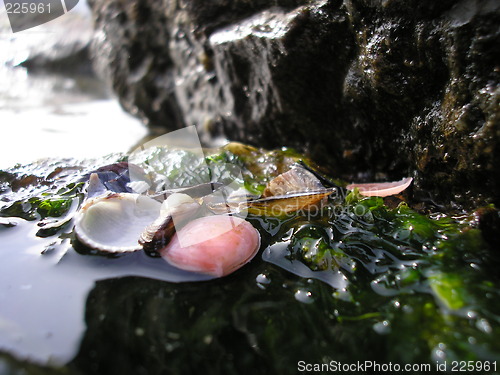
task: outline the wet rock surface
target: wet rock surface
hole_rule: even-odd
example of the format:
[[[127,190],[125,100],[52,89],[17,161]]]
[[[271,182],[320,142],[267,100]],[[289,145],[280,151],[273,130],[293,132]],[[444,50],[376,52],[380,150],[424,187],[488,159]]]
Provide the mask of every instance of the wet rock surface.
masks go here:
[[[91,0],[97,30],[93,47],[97,67],[109,79],[123,106],[149,123],[167,130],[195,124],[207,141],[225,137],[270,148],[285,145],[307,152],[319,162],[332,166],[335,173],[351,180],[397,179],[404,175],[416,176],[417,187],[429,191],[436,201],[472,205],[499,201],[500,174],[496,167],[500,161],[499,96],[500,66],[495,58],[500,52],[500,4],[495,0],[433,1],[304,1],[296,0],[258,1],[149,1]]]

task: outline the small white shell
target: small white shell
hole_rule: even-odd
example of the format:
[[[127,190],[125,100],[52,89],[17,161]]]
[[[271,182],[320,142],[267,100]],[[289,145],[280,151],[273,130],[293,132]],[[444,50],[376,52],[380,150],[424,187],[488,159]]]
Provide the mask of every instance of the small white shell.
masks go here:
[[[75,224],[75,233],[80,241],[91,248],[106,252],[118,253],[135,251],[141,249],[138,240],[145,227],[149,225],[159,216],[161,203],[153,199],[143,195],[128,193],[116,193],[104,195],[87,200],[77,214]]]
[[[199,207],[199,204],[196,203],[191,196],[181,193],[173,193],[164,200],[161,207],[160,214],[163,216],[170,215],[174,215],[178,214],[179,215],[183,214],[185,210],[189,212],[189,206],[194,204],[194,207]]]

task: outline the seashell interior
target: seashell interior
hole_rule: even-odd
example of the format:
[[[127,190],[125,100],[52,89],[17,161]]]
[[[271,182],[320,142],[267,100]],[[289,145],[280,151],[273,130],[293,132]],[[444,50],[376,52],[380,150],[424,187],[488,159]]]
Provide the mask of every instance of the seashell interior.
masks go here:
[[[176,233],[171,242],[164,248],[160,250],[160,254],[169,264],[184,270],[220,277],[230,274],[240,268],[254,257],[260,248],[260,234],[250,223],[243,219],[237,217],[225,215],[216,215],[198,218],[190,222]]]
[[[356,187],[359,191],[359,194],[363,196],[373,196],[384,197],[398,194],[405,190],[413,182],[413,178],[409,177],[403,179],[399,181],[379,183],[367,183],[351,184],[346,187],[349,190],[354,190]]]
[[[75,220],[75,232],[78,239],[87,246],[102,251],[116,253],[135,251],[141,249],[138,239],[145,228],[158,217],[162,203],[143,195],[132,193],[110,193],[87,200],[77,214]]]
[[[268,183],[262,195],[262,198],[274,196],[280,196],[300,192],[307,192],[320,190],[324,188],[319,179],[312,173],[302,167],[297,166],[293,166],[290,170],[277,176]]]

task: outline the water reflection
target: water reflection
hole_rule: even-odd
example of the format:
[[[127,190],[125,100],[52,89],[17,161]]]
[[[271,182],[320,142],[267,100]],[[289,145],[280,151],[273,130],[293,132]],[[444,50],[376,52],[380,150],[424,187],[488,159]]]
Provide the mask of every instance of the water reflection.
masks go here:
[[[78,277],[61,278],[54,275],[54,269],[61,255],[59,252],[44,257],[40,251],[52,242],[52,238],[43,239],[35,237],[36,227],[19,219],[15,228],[0,229],[2,240],[0,244],[0,253],[2,257],[0,264],[0,348],[15,353],[20,356],[44,363],[48,362],[63,363],[72,358],[77,348],[78,340],[85,327],[82,315],[84,308],[84,297],[92,285]],[[19,248],[19,238],[23,239],[23,249]]]
[[[138,252],[115,257],[81,255],[74,250],[71,244],[69,235],[61,234],[58,239],[36,237],[37,226],[20,219],[11,219],[16,223],[15,227],[1,229],[0,253],[2,258],[0,265],[0,348],[13,352],[20,356],[43,363],[47,362],[64,364],[74,356],[85,328],[84,317],[86,296],[97,280],[136,276],[168,281],[195,281],[207,279],[212,277],[190,273],[174,268],[161,259],[149,257],[142,252]],[[22,245],[18,242],[23,238]]]
[[[18,33],[12,33],[3,2],[0,5],[0,129],[2,136],[0,151],[0,169],[6,169],[18,163],[26,164],[42,158],[95,158],[118,152],[127,152],[147,133],[146,129],[140,122],[123,112],[116,100],[111,97],[104,83],[93,74],[88,56],[88,44],[92,35],[91,17],[85,1],[80,1],[79,5],[68,14],[46,24]],[[105,275],[101,267],[87,264],[93,271],[86,274],[81,265],[75,268],[76,257],[83,257],[72,250],[69,238],[41,238],[36,236],[39,227],[21,219],[9,219],[10,228],[0,225],[0,324],[0,350],[10,352],[21,358],[43,363],[64,364],[74,356],[85,328],[84,316],[86,297],[97,279],[124,274],[112,268]]]
[[[94,158],[115,152],[126,152],[147,134],[146,128],[135,119],[123,112],[116,100],[112,99],[104,83],[93,74],[88,56],[88,44],[92,35],[91,19],[86,3],[81,1],[75,9],[63,16],[46,24],[21,32],[13,34],[8,23],[7,15],[2,3],[0,10],[0,96],[0,126],[3,141],[0,150],[0,169],[11,167],[17,163],[29,163],[41,158],[58,157]]]
[[[48,107],[29,110],[25,110],[19,113],[9,110],[0,110],[0,122],[3,142],[0,148],[0,168],[8,168],[17,163],[23,164],[32,162],[37,159],[50,157],[67,158],[94,158],[116,152],[125,152],[146,135],[147,131],[138,121],[123,113],[118,104],[110,99],[79,104],[65,105],[59,108],[57,112],[52,112]]]

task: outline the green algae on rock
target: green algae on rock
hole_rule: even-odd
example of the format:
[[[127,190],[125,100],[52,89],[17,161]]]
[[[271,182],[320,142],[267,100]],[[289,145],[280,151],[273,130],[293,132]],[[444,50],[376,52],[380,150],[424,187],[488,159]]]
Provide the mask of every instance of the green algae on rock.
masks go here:
[[[351,194],[345,201],[332,203],[343,207],[334,211],[324,210],[322,214],[312,218],[298,218],[282,225],[282,238],[277,234],[267,251],[280,253],[274,256],[273,263],[281,264],[300,261],[312,271],[306,277],[324,280],[324,270],[341,271],[346,281],[343,286],[332,293],[332,308],[338,322],[355,321],[361,326],[371,326],[388,340],[386,359],[409,363],[438,361],[461,358],[491,360],[498,359],[499,347],[492,332],[499,329],[497,325],[499,306],[498,302],[499,292],[496,274],[499,258],[483,239],[474,216],[430,218],[417,213],[403,203],[393,209],[386,208],[381,198],[365,198]],[[283,259],[275,261],[280,255]]]
[[[487,229],[495,225],[498,211],[493,205],[472,213],[450,214],[436,212],[429,214],[420,213],[401,200],[397,203],[377,197],[363,197],[355,191],[345,195],[343,188],[317,208],[288,213],[284,217],[250,215],[246,218],[262,235],[263,253],[237,272],[223,279],[192,282],[166,282],[155,262],[161,259],[128,255],[112,258],[90,253],[76,253],[67,242],[71,234],[70,223],[48,234],[46,240],[63,241],[65,252],[56,266],[44,271],[52,274],[70,266],[80,280],[88,278],[93,288],[86,298],[86,330],[73,359],[63,367],[69,373],[133,374],[145,368],[150,372],[172,371],[189,373],[202,366],[207,374],[239,373],[250,366],[265,373],[294,372],[298,357],[311,363],[337,361],[376,360],[380,363],[433,363],[446,360],[498,360],[500,353],[497,337],[499,333],[500,287],[496,274],[499,258]],[[65,217],[71,210],[57,202],[66,193],[80,205],[83,194],[82,179],[109,162],[124,161],[125,154],[101,161],[54,163],[15,167],[1,174],[3,205],[2,218],[32,213],[30,225],[37,226],[42,219],[41,214]],[[243,146],[230,145],[219,150],[211,150],[205,158],[217,170],[216,177],[234,176],[234,170],[225,171],[224,164],[236,164],[242,169],[240,184],[261,192],[268,181],[300,159],[300,155],[287,150],[264,151]],[[181,159],[191,160],[187,153],[163,149],[156,151],[168,167],[167,175],[180,175],[173,165],[193,167]],[[28,203],[32,196],[41,198],[42,211],[15,211],[11,207]],[[207,361],[230,351],[236,355],[226,360]],[[16,228],[1,228],[0,236]],[[64,301],[53,300],[54,308]]]

